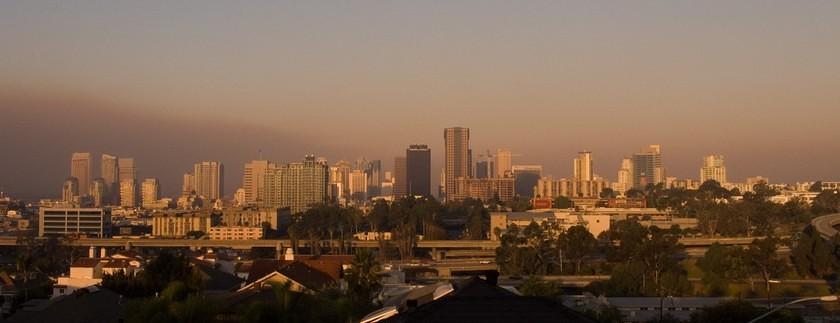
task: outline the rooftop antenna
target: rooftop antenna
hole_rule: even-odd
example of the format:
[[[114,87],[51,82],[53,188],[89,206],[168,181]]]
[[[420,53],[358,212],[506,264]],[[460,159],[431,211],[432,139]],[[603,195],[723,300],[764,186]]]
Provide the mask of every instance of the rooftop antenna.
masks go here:
[[[258,150],[259,160],[262,160],[262,150],[260,149]]]

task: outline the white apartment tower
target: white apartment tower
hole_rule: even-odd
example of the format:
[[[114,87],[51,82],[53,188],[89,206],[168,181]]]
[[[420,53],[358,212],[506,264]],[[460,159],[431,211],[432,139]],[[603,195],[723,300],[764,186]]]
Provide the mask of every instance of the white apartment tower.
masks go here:
[[[197,195],[202,196],[210,200],[220,199],[223,195],[224,168],[221,162],[215,161],[203,161],[194,165],[194,173],[193,171],[195,190]]]
[[[724,157],[721,155],[708,155],[703,157],[703,165],[700,170],[700,178],[701,184],[709,180],[714,180],[722,185],[727,183],[726,168],[724,164]]]

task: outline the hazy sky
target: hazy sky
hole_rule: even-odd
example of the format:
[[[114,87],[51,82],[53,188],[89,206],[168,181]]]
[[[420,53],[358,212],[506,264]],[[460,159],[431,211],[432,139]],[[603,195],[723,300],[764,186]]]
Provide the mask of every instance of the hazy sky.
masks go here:
[[[725,154],[730,180],[743,181],[744,176],[765,175],[773,181],[840,180],[840,139],[840,1],[342,1],[130,1],[4,1],[0,3],[0,187],[20,197],[58,196],[73,151],[105,152],[136,158],[141,177],[159,177],[167,195],[180,190],[180,175],[198,160],[219,160],[227,164],[227,194],[240,185],[242,165],[262,148],[265,156],[280,163],[298,160],[308,152],[335,160],[382,159],[387,169],[409,143],[428,143],[433,150],[434,181],[442,164],[443,127],[459,125],[471,128],[474,152],[506,146],[521,154],[516,163],[540,163],[554,177],[569,176],[575,151],[593,150],[596,172],[614,181],[619,159],[651,143],[662,144],[668,175],[697,178],[702,154]]]

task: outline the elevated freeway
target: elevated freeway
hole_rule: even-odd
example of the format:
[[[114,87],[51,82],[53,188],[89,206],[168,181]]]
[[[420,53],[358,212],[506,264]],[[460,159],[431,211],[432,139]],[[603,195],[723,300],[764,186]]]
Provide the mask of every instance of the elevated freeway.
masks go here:
[[[831,214],[818,217],[813,219],[810,223],[813,225],[817,232],[819,232],[822,237],[826,239],[831,239],[837,235],[840,231],[837,229],[840,224],[840,212],[835,214]]]
[[[287,239],[253,240],[219,240],[197,239],[165,239],[143,238],[134,239],[128,238],[80,238],[70,240],[71,245],[77,246],[141,248],[147,247],[156,248],[216,248],[249,249],[257,247],[270,248],[278,248],[291,246],[291,241]],[[487,240],[422,240],[417,243],[417,248],[440,249],[488,250],[493,250],[501,244],[497,241]],[[746,245],[751,243],[754,238],[684,238],[679,241],[687,247],[701,247],[710,245],[716,242],[725,245]],[[361,241],[355,240],[350,242],[353,248],[378,248],[378,241]],[[18,240],[14,237],[0,237],[0,246],[15,246]],[[321,243],[325,248],[331,244],[338,245],[339,241],[325,241]],[[299,240],[299,246],[308,246],[308,240]]]

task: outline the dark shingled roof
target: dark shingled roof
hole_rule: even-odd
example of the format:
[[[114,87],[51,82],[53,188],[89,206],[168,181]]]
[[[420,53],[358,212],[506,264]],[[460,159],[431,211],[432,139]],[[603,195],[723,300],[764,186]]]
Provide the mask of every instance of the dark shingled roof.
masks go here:
[[[204,280],[204,287],[205,291],[230,291],[235,290],[241,287],[243,280],[236,276],[217,269],[213,265],[197,260],[191,260],[190,262],[201,272]]]
[[[128,301],[115,292],[97,286],[95,291],[91,292],[87,289],[81,289],[70,295],[62,296],[53,300],[47,307],[36,311],[19,310],[6,320],[6,322],[27,323],[59,322],[66,323],[84,323],[88,322],[109,323],[123,322],[124,307]]]
[[[326,286],[335,283],[335,280],[329,275],[311,267],[305,263],[297,261],[295,261],[283,267],[278,270],[279,273],[300,284],[311,290],[319,290]]]
[[[518,296],[502,288],[490,284],[481,278],[474,277],[460,283],[456,284],[454,292],[437,300],[407,310],[382,322],[393,323],[424,322],[457,322],[461,323],[480,322],[502,323],[513,322],[594,322],[594,321],[562,305],[558,302],[550,299],[531,297]]]
[[[96,266],[100,261],[100,259],[90,258],[79,258],[71,264],[71,267],[86,267],[91,268]]]

